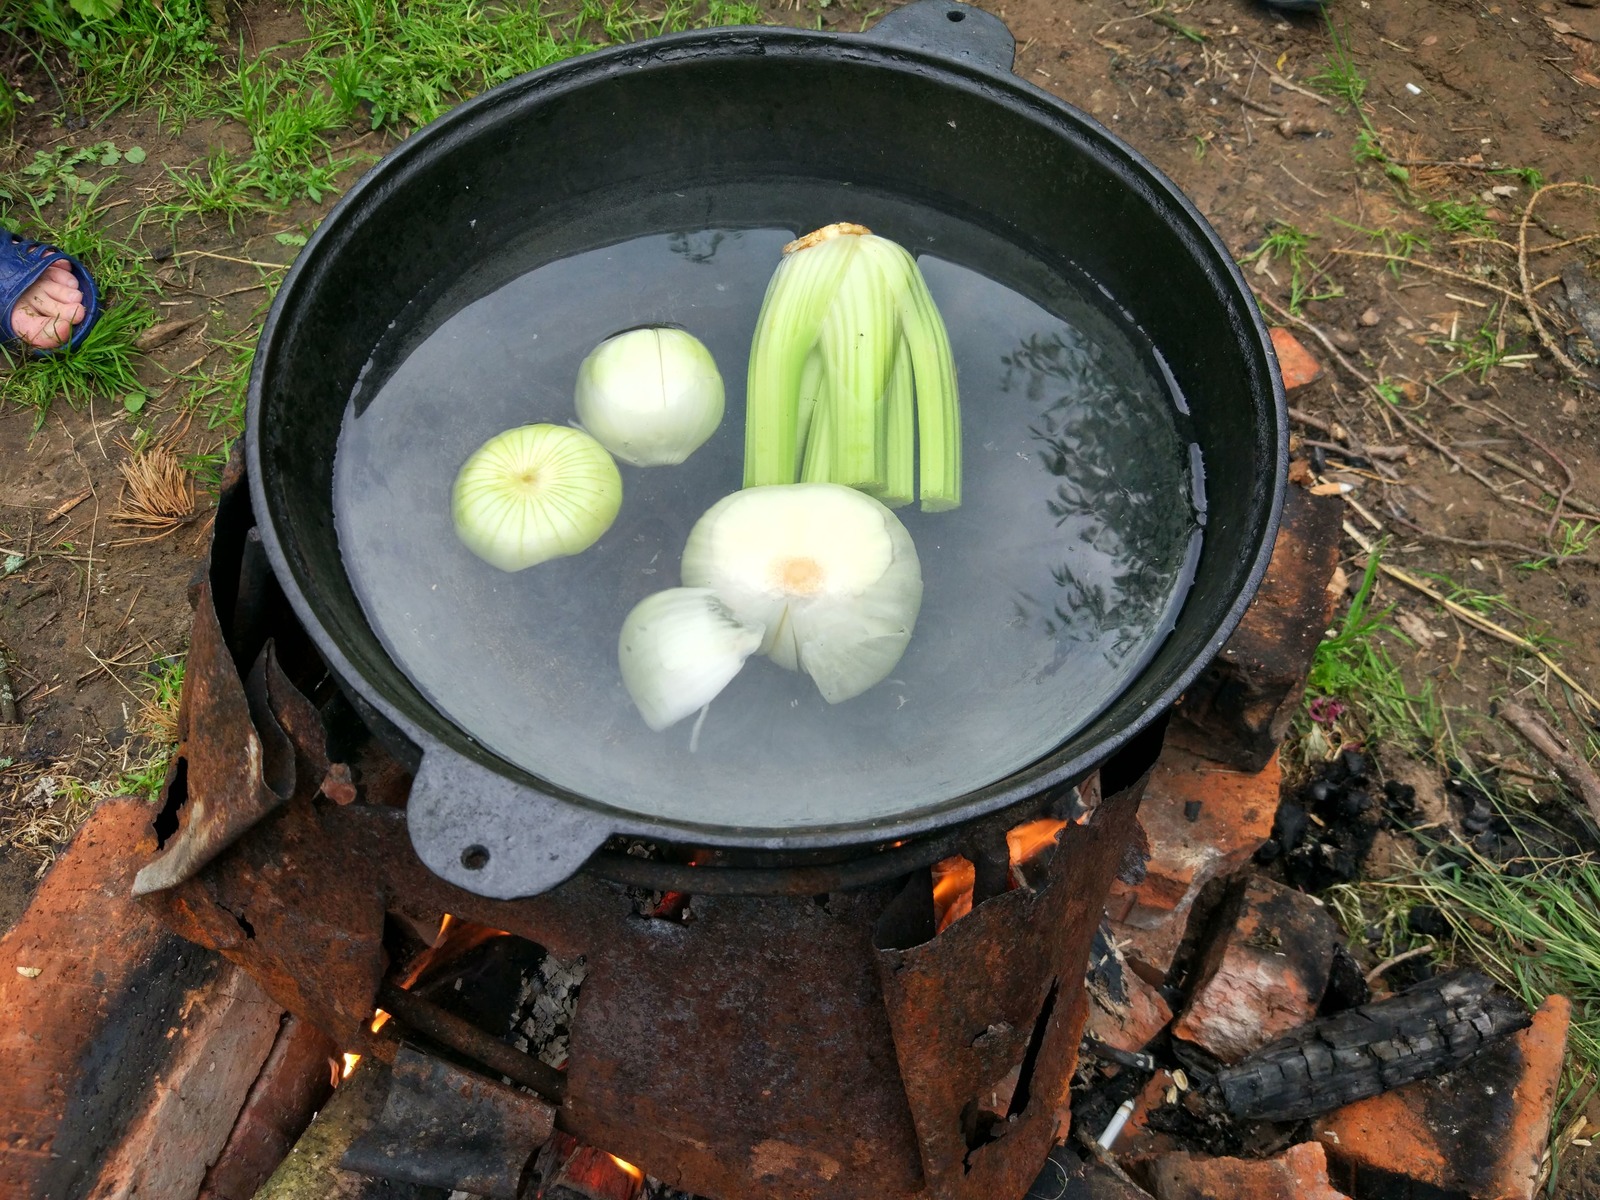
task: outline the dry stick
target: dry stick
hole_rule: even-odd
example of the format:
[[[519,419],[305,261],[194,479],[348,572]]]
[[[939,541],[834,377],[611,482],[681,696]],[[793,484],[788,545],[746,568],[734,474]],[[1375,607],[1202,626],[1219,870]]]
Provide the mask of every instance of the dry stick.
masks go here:
[[[1528,270],[1527,232],[1537,201],[1550,191],[1580,189],[1600,194],[1600,186],[1573,181],[1548,184],[1534,192],[1524,210],[1518,229],[1518,264],[1522,295],[1521,300],[1545,349],[1565,367],[1575,380],[1592,388],[1597,387],[1576,363],[1567,356],[1546,329],[1533,299]]]
[[[1429,597],[1460,619],[1478,630],[1531,654],[1586,701],[1600,709],[1600,701],[1590,694],[1562,668],[1529,641],[1472,610],[1449,599],[1428,583],[1407,571],[1380,560],[1379,569],[1385,574]],[[1374,544],[1347,520],[1343,525],[1345,531],[1369,555],[1375,553]]]
[[[1505,504],[1534,511],[1542,518],[1548,518],[1548,512],[1537,505],[1504,493],[1486,476],[1410,418],[1399,407],[1389,404],[1379,393],[1373,380],[1348,360],[1321,329],[1284,309],[1267,296],[1259,295],[1258,299],[1269,307],[1282,319],[1292,323],[1314,336],[1345,371],[1383,402],[1382,414],[1395,418],[1411,433],[1426,443],[1438,453],[1481,484]],[[1452,398],[1435,386],[1448,401]]]
[[[1391,519],[1426,540],[1464,548],[1517,553],[1527,559],[1549,558],[1548,552],[1518,543],[1494,539],[1467,539],[1430,532],[1406,518],[1391,514]]]
[[[1434,264],[1400,255],[1335,247],[1330,250],[1331,254],[1401,263],[1461,281],[1477,287],[1497,293],[1530,308],[1537,305],[1530,296],[1506,287]]]
[[[1514,460],[1493,450],[1485,449],[1478,452],[1486,459],[1501,467],[1514,473],[1548,491],[1550,483],[1535,472]],[[1600,508],[1583,499],[1569,497],[1566,502],[1566,507],[1575,513],[1593,518],[1600,518]]]
[[[1370,987],[1389,970],[1408,961],[1433,953],[1435,949],[1434,943],[1429,942],[1388,958],[1379,963],[1365,975],[1365,981]]]
[[[1600,823],[1600,781],[1586,762],[1572,753],[1564,742],[1537,714],[1513,702],[1499,706],[1498,715],[1536,749],[1549,760],[1559,776],[1584,802],[1596,821]]]

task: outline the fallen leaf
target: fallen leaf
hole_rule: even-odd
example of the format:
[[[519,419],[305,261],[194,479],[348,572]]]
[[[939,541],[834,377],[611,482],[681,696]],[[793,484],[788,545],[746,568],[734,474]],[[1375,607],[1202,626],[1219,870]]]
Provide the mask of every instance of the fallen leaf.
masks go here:
[[[1600,89],[1600,78],[1592,73],[1581,69],[1571,71],[1571,77],[1576,81],[1582,84],[1593,88]]]
[[[1413,613],[1401,610],[1397,613],[1395,619],[1400,630],[1415,643],[1420,650],[1428,651],[1438,636],[1426,624],[1422,618]]]
[[[1349,578],[1342,566],[1336,568],[1327,585],[1327,592],[1336,597],[1343,596],[1348,589],[1349,583]]]
[[[31,979],[36,978],[42,974],[42,968],[38,967],[20,966],[16,966],[16,971],[20,976]]]
[[[146,352],[163,346],[204,319],[202,316],[169,320],[152,327],[139,336],[136,342],[136,349]]]
[[[1546,24],[1558,35],[1578,37],[1584,40],[1593,40],[1585,33],[1563,21],[1548,16],[1544,18]]]

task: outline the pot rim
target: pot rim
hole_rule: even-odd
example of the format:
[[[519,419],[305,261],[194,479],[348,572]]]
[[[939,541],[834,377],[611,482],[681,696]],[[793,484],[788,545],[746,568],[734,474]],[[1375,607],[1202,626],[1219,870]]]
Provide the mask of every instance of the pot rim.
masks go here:
[[[335,677],[423,755],[444,747],[486,772],[542,793],[560,806],[578,807],[610,829],[611,835],[720,848],[799,853],[882,846],[971,822],[1086,777],[1171,708],[1233,633],[1258,588],[1272,554],[1287,484],[1288,440],[1287,402],[1268,329],[1243,274],[1214,229],[1185,194],[1147,158],[1093,118],[1001,66],[872,35],[758,26],[731,26],[669,34],[583,54],[508,80],[473,97],[409,136],[354,183],[328,213],[288,269],[262,328],[248,386],[245,437],[250,494],[263,547],[287,599]],[[472,136],[477,126],[508,105],[528,104],[603,82],[620,68],[644,69],[733,55],[760,57],[775,49],[805,55],[818,52],[867,69],[898,69],[979,89],[987,102],[1005,105],[1020,117],[1055,126],[1068,125],[1104,146],[1117,168],[1135,173],[1188,221],[1188,232],[1210,252],[1250,321],[1236,336],[1263,357],[1276,417],[1273,476],[1265,520],[1242,584],[1203,650],[1123,725],[1064,758],[1061,751],[1103,716],[1103,712],[1048,753],[986,786],[906,815],[863,823],[818,825],[799,829],[715,825],[651,816],[561,788],[505,761],[436,709],[437,721],[473,750],[470,754],[450,744],[452,739],[423,727],[364,677],[325,626],[291,567],[266,490],[259,435],[266,375],[272,364],[278,326],[305,276],[361,205],[409,166]],[[1108,708],[1139,685],[1143,672],[1111,700]]]

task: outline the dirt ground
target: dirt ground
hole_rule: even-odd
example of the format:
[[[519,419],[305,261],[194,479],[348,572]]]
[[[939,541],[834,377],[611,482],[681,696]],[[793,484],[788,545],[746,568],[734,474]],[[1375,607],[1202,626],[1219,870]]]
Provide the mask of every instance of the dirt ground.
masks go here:
[[[1018,38],[1017,75],[1094,115],[1177,181],[1242,259],[1287,225],[1311,235],[1300,270],[1308,292],[1339,294],[1304,302],[1303,317],[1369,377],[1391,389],[1388,405],[1333,365],[1328,348],[1303,326],[1292,327],[1329,370],[1290,400],[1318,423],[1295,426],[1302,437],[1395,450],[1351,470],[1328,465],[1324,479],[1351,484],[1349,522],[1365,539],[1389,539],[1387,562],[1449,579],[1435,586],[1543,648],[1568,681],[1526,650],[1487,636],[1425,596],[1385,579],[1378,595],[1410,642],[1390,641],[1413,686],[1431,682],[1450,711],[1451,729],[1485,764],[1541,781],[1542,764],[1490,718],[1490,702],[1513,694],[1547,702],[1571,739],[1596,749],[1581,694],[1600,695],[1600,551],[1583,508],[1600,516],[1600,394],[1571,384],[1525,315],[1515,245],[1527,226],[1530,280],[1541,299],[1560,298],[1564,269],[1584,270],[1600,298],[1599,241],[1536,249],[1600,230],[1600,194],[1575,187],[1545,193],[1528,222],[1529,180],[1491,167],[1534,168],[1548,183],[1575,183],[1600,167],[1600,10],[1589,3],[1331,0],[1332,23],[1365,85],[1366,120],[1312,84],[1339,49],[1318,17],[1283,16],[1251,0],[1201,0],[1152,8],[1141,0],[988,0]],[[222,370],[250,340],[292,248],[276,236],[305,229],[328,207],[303,204],[283,213],[181,228],[178,239],[147,225],[137,242],[162,285],[160,320],[195,316],[199,322],[143,359],[139,370],[151,396],[136,419],[113,398],[75,409],[57,402],[37,431],[32,409],[0,409],[0,560],[19,561],[0,577],[0,635],[21,723],[0,727],[0,795],[21,796],[46,774],[111,788],[152,753],[150,729],[138,718],[149,675],[185,647],[189,617],[185,590],[205,548],[207,495],[202,477],[195,517],[158,541],[117,519],[125,504],[122,471],[137,424],[192,456],[217,452],[231,431],[181,403],[177,377]],[[162,164],[192,164],[217,145],[239,149],[244,131],[225,122],[166,131],[153,111],[123,110],[94,127],[46,86],[9,130],[15,162],[65,142],[108,139],[145,148],[145,162],[124,167],[101,201],[141,206],[167,186]],[[297,36],[298,14],[258,2],[230,12],[248,53]],[[0,846],[0,929],[21,912],[43,853]],[[771,11],[773,21],[855,30],[871,19],[866,7],[836,0],[799,0]],[[1262,297],[1289,305],[1295,266],[1269,250],[1246,267]],[[1477,205],[1479,225],[1450,231],[1424,205]],[[1506,358],[1491,371],[1453,374],[1474,344]],[[393,140],[354,131],[340,149],[378,156]],[[1431,244],[1405,267],[1370,255],[1404,252],[1408,233]],[[1576,1159],[1566,1195],[1600,1194],[1579,1178],[1594,1167]],[[1359,162],[1353,150],[1369,133],[1388,159]],[[1555,544],[1575,557],[1533,570],[1516,564],[1548,555]],[[1585,349],[1556,332],[1569,358]]]

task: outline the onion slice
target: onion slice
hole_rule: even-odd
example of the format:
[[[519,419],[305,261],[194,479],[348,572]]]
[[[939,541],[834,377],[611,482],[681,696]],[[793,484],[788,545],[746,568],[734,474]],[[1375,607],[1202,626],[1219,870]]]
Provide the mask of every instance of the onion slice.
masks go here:
[[[921,606],[922,581],[916,547],[901,521],[882,503],[858,491],[830,482],[751,487],[722,499],[702,516],[691,532],[683,555],[682,578],[687,587],[709,589],[739,621],[766,630],[760,650],[781,666],[808,674],[828,702],[837,703],[860,694],[889,675],[905,652]]]
[[[738,673],[748,658],[763,644],[764,628],[741,621],[707,588],[679,587],[655,593],[637,604],[624,620],[618,643],[619,665],[625,686],[649,728],[662,731],[710,703]]]
[[[489,439],[465,461],[452,490],[452,515],[458,537],[473,553],[503,571],[514,572],[554,558],[577,554],[595,543],[613,523],[622,501],[622,480],[607,450],[587,433],[563,426],[536,424],[514,428]]]

